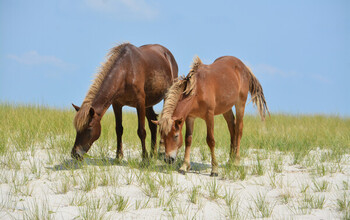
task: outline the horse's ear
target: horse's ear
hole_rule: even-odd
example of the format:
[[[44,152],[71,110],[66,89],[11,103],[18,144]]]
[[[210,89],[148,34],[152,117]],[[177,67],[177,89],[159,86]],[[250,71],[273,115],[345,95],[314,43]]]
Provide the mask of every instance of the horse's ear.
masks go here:
[[[76,111],[79,111],[80,109],[80,107],[75,105],[72,103],[72,105]]]
[[[89,114],[92,119],[95,114],[95,111],[93,107],[91,107],[89,111]]]
[[[155,120],[152,120],[150,121],[156,125],[159,125],[159,122]]]

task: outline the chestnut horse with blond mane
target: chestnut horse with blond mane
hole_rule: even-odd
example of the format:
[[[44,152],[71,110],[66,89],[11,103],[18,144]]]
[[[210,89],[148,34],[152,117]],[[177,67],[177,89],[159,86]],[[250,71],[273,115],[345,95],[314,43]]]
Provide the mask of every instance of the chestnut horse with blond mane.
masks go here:
[[[242,136],[243,124],[243,119],[246,101],[248,96],[248,91],[251,95],[253,104],[257,106],[262,120],[265,119],[266,112],[269,114],[262,87],[257,79],[249,68],[239,59],[231,56],[225,56],[217,59],[210,65],[204,65],[198,57],[195,58],[190,71],[186,77],[174,83],[167,94],[165,101],[163,110],[158,121],[152,121],[160,126],[160,133],[164,142],[166,154],[165,161],[172,164],[175,160],[179,149],[182,145],[182,127],[186,121],[185,148],[184,162],[179,172],[185,174],[190,168],[190,151],[194,121],[198,117],[205,120],[207,128],[207,136],[206,140],[211,152],[211,161],[212,167],[211,176],[218,176],[218,165],[214,151],[215,144],[214,135],[214,115],[223,114],[228,126],[231,138],[230,153],[230,157],[229,162],[234,159],[239,162],[240,141]],[[236,113],[236,120],[232,110],[235,105]]]
[[[148,154],[145,145],[146,130],[145,129],[145,117],[147,117],[148,122],[151,133],[151,157],[156,153],[156,144],[157,126],[152,123],[151,120],[156,120],[157,116],[152,107],[163,99],[167,91],[177,77],[178,73],[178,66],[171,52],[163,46],[155,44],[138,47],[128,43],[124,43],[111,49],[106,62],[101,66],[100,71],[97,75],[87,94],[85,99],[80,107],[73,105],[77,112],[74,120],[74,124],[77,133],[74,145],[71,154],[73,158],[81,160],[83,156],[90,148],[94,141],[99,138],[101,131],[101,126],[100,121],[107,110],[112,104],[116,122],[117,146],[117,159],[123,158],[122,139],[123,130],[122,121],[122,107],[125,105],[137,108],[138,122],[138,126],[137,133],[141,141],[142,151],[142,158],[147,160]]]

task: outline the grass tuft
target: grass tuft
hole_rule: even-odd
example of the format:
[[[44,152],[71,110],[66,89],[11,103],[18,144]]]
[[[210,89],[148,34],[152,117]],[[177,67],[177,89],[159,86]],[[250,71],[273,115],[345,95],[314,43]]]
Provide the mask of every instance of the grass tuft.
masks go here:
[[[209,199],[214,200],[219,199],[217,198],[221,198],[221,194],[220,196],[222,186],[217,181],[215,177],[212,181],[207,183],[206,188],[208,190],[209,194]]]
[[[114,210],[118,212],[122,212],[126,211],[126,210],[129,206],[129,198],[126,198],[122,196],[116,195],[114,195],[114,196],[110,198],[110,200],[107,205],[107,211],[111,211]]]
[[[337,209],[342,212],[344,220],[345,219],[350,219],[350,195],[345,192],[344,192],[341,198],[337,199]]]
[[[254,206],[249,206],[249,210],[250,210],[253,217],[256,218],[266,218],[271,217],[275,204],[271,204],[266,198],[266,194],[259,192],[253,200]]]
[[[189,199],[191,202],[192,203],[197,204],[199,200],[200,194],[200,186],[196,186],[192,187],[192,188],[189,193]]]
[[[318,181],[314,180],[313,182],[314,186],[314,192],[325,192],[329,191],[331,185],[330,184],[327,180]]]
[[[38,202],[40,201],[35,200],[31,202],[30,202],[25,205],[25,211],[23,214],[23,219],[34,220],[32,219],[39,220],[48,220],[53,219],[51,215],[52,211],[51,213],[49,206],[48,205],[48,201]]]

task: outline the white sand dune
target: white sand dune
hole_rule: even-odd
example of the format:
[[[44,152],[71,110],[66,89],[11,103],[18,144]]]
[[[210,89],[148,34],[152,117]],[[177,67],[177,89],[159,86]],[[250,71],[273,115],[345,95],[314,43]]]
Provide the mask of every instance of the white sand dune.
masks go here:
[[[350,155],[344,155],[336,161],[322,160],[322,157],[331,151],[321,150],[312,151],[298,163],[294,164],[293,156],[285,153],[250,150],[247,157],[242,159],[241,163],[245,168],[246,176],[242,181],[234,173],[228,174],[224,167],[220,168],[219,177],[215,178],[210,177],[210,165],[208,161],[202,162],[198,148],[192,151],[192,170],[184,176],[174,171],[170,173],[163,171],[148,171],[144,169],[132,168],[125,163],[119,164],[110,164],[98,159],[86,159],[86,163],[82,166],[74,165],[68,155],[60,155],[47,149],[41,149],[34,152],[21,152],[13,153],[20,167],[12,168],[7,154],[1,158],[0,184],[0,219],[32,219],[36,217],[43,219],[164,219],[172,218],[181,219],[227,219],[231,218],[248,219],[260,218],[273,219],[338,219],[344,217],[345,212],[339,209],[338,200],[350,199]],[[129,151],[125,152],[126,157],[138,158],[139,152]],[[261,157],[259,161],[263,174],[256,174],[257,165],[257,155]],[[227,159],[226,155],[217,150],[218,158]],[[110,158],[114,156],[114,151],[110,149],[109,154]],[[124,209],[120,210],[120,204],[127,204]],[[165,166],[162,162],[157,161],[159,167]]]

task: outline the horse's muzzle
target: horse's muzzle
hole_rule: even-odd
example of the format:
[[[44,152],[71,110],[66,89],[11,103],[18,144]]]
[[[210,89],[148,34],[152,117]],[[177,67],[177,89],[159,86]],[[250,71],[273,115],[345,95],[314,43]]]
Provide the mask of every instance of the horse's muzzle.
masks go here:
[[[78,153],[77,152],[74,147],[71,152],[71,156],[74,160],[75,159],[79,161],[82,161],[83,160],[83,156],[82,156]]]

